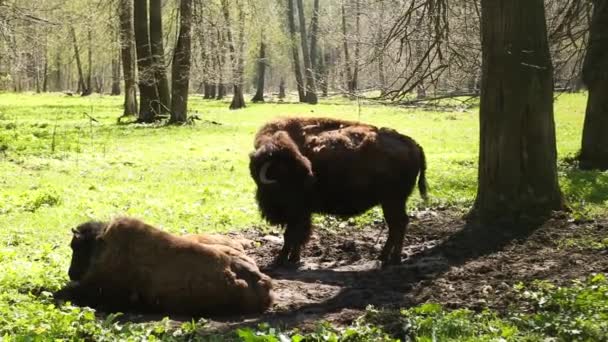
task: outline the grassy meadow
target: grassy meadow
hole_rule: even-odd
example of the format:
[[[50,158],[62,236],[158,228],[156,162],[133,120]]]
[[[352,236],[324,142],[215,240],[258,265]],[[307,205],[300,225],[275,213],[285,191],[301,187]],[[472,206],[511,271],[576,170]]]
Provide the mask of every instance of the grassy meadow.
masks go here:
[[[394,128],[414,138],[425,148],[432,207],[447,207],[465,211],[473,202],[476,190],[478,139],[478,110],[439,112],[370,104],[359,105],[341,98],[330,99],[315,106],[300,104],[249,104],[245,110],[229,111],[227,102],[205,101],[194,95],[190,101],[190,111],[199,118],[194,125],[176,126],[155,126],[116,124],[121,113],[122,98],[109,96],[71,97],[60,94],[0,94],[0,340],[46,340],[51,338],[77,336],[113,340],[118,336],[172,336],[178,339],[189,335],[197,326],[186,324],[166,335],[167,321],[157,322],[154,326],[131,324],[127,330],[110,320],[100,322],[90,310],[67,306],[55,308],[48,292],[59,288],[67,280],[70,228],[88,219],[106,220],[119,215],[131,215],[173,232],[229,231],[265,226],[258,214],[254,198],[254,184],[249,175],[248,154],[252,149],[253,136],[258,127],[271,118],[286,115],[324,116],[356,120]],[[563,191],[576,217],[596,217],[608,210],[608,173],[578,171],[568,161],[579,149],[586,98],[585,94],[565,94],[557,96],[555,110],[560,180]],[[490,316],[456,317],[473,322],[493,322]],[[410,201],[410,210],[421,206],[417,192]],[[358,220],[364,221],[379,214],[376,209]],[[361,333],[381,336],[372,327]],[[420,309],[425,316],[439,312],[434,306],[430,312]]]

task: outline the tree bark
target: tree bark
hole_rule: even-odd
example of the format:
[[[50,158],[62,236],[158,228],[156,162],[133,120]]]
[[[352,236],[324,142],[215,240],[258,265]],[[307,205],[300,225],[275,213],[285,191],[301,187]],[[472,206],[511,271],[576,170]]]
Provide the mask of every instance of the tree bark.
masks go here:
[[[590,26],[590,35],[583,67],[583,80],[588,89],[588,99],[584,124],[580,157],[580,169],[599,169],[604,170],[608,169],[608,0],[593,0],[594,6],[592,20]]]
[[[504,1],[482,0],[482,86],[480,110],[480,153],[479,157],[478,192],[472,214],[485,223],[509,221],[542,216],[564,207],[563,201],[557,180],[555,128],[553,110],[553,69],[548,45],[543,0],[516,0]]]
[[[148,27],[147,4],[147,0],[134,0],[134,18],[135,36],[140,95],[140,107],[139,111],[138,122],[149,123],[154,122],[160,110],[160,102],[155,80],[155,71],[153,67]]]
[[[298,49],[297,42],[295,21],[294,14],[294,5],[293,0],[287,0],[288,3],[287,8],[287,17],[289,29],[290,38],[290,42],[292,50],[292,58],[295,77],[298,94],[300,102],[306,102],[305,86],[301,69]]]
[[[184,123],[187,119],[187,109],[189,85],[191,62],[191,37],[192,15],[192,0],[181,0],[179,9],[180,17],[180,25],[178,38],[174,52],[172,72],[172,90],[171,113],[170,123]]]
[[[133,115],[137,114],[137,101],[135,73],[135,65],[133,59],[135,54],[134,49],[134,41],[133,10],[133,4],[132,0],[120,0],[119,7],[120,32],[119,33],[121,49],[121,55],[125,94],[123,116]]]
[[[257,63],[257,78],[256,93],[252,99],[252,102],[264,102],[265,73],[266,65],[266,46],[264,41],[264,37],[263,32],[261,37],[259,57]]]
[[[311,61],[311,51],[309,51],[308,41],[306,29],[306,25],[304,8],[302,0],[297,0],[301,44],[303,54],[305,69],[306,82],[306,86],[305,101],[310,104],[317,104],[318,102],[316,91],[316,84]]]
[[[162,13],[162,7],[161,0],[149,0],[149,28],[150,42],[154,72],[154,76],[158,93],[159,99],[161,103],[161,113],[166,113],[170,106],[171,99],[169,85],[166,72],[164,54],[165,54],[163,40]]]

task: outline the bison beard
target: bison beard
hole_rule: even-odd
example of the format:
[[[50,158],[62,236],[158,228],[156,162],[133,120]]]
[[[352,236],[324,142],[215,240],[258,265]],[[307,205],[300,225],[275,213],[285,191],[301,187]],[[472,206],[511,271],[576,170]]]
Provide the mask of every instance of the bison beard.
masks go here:
[[[405,231],[409,220],[405,208],[407,199],[411,194],[418,180],[419,191],[425,200],[427,194],[425,173],[426,163],[423,149],[412,139],[393,130],[354,122],[320,118],[286,118],[267,123],[256,134],[254,145],[255,151],[250,154],[250,172],[257,185],[256,198],[262,217],[272,224],[285,225],[284,245],[275,261],[276,265],[299,262],[301,249],[311,235],[311,214],[316,213],[329,214],[344,217],[351,217],[362,213],[376,205],[381,205],[390,232],[380,256],[383,265],[400,263]]]
[[[73,252],[69,273],[70,278],[74,283],[57,293],[56,298],[71,300],[77,304],[90,306],[113,311],[138,311],[194,315],[262,312],[272,304],[271,279],[259,271],[254,261],[242,252],[242,246],[216,236],[191,235],[180,237],[164,232],[135,219],[123,218],[110,223],[90,222],[81,225],[74,230],[71,245]]]

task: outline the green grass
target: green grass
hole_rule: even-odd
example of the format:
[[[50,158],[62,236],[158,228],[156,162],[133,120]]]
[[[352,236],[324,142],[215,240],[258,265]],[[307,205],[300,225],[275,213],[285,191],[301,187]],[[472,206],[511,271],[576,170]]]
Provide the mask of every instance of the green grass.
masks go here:
[[[198,97],[191,97],[190,109],[202,119],[194,125],[174,127],[131,125],[116,125],[116,119],[121,113],[121,97],[93,96],[84,98],[59,95],[0,94],[0,335],[33,336],[65,336],[75,333],[83,336],[93,331],[110,336],[130,331],[136,334],[164,335],[153,328],[137,325],[119,329],[111,322],[98,322],[89,311],[70,307],[56,308],[41,290],[58,289],[67,279],[69,229],[86,220],[93,219],[105,220],[118,215],[132,215],[174,232],[226,231],[266,225],[259,218],[253,195],[255,183],[249,178],[247,163],[254,133],[268,119],[283,115],[327,116],[363,121],[393,128],[414,138],[425,148],[429,166],[428,177],[432,196],[431,207],[447,206],[465,209],[472,204],[476,189],[478,138],[477,109],[466,112],[431,112],[376,105],[358,106],[339,97],[315,106],[299,104],[249,104],[247,109],[229,112],[227,102],[204,102]],[[591,217],[606,212],[608,205],[608,173],[578,171],[563,160],[574,155],[579,148],[586,96],[582,94],[564,94],[556,100],[556,117],[560,180],[564,193],[578,216]],[[411,208],[422,204],[417,194],[410,201]]]

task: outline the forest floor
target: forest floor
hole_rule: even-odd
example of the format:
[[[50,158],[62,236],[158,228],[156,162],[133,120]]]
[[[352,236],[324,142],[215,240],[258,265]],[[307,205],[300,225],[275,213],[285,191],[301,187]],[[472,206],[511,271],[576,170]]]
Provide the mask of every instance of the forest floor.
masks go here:
[[[304,250],[302,262],[297,269],[265,269],[274,279],[276,299],[274,307],[264,315],[245,319],[238,317],[219,318],[209,324],[213,328],[223,330],[245,325],[254,326],[258,323],[266,322],[287,328],[314,329],[319,321],[327,321],[338,326],[347,326],[363,314],[368,306],[385,309],[411,307],[428,302],[437,303],[448,309],[466,308],[477,312],[488,308],[501,314],[521,304],[516,290],[518,282],[526,284],[536,280],[545,280],[559,286],[568,285],[573,280],[582,280],[593,273],[608,273],[608,220],[604,218],[595,220],[575,221],[561,214],[556,215],[537,227],[506,230],[470,225],[463,220],[461,213],[449,212],[422,211],[415,214],[406,234],[402,265],[381,269],[377,259],[386,235],[383,223],[358,228],[330,219],[324,227],[315,230],[313,237]],[[263,268],[269,265],[281,246],[281,237],[267,232],[253,230],[245,232],[244,236],[257,242],[258,247],[248,250]],[[338,229],[328,228],[333,223]]]
[[[316,340],[339,340],[357,333],[360,341],[380,340],[383,312],[415,341],[479,339],[480,333],[491,339],[558,336],[567,341],[578,335],[588,340],[608,340],[608,282],[605,278],[607,253],[608,172],[579,170],[571,160],[580,145],[586,97],[585,93],[557,95],[555,113],[560,187],[572,211],[568,216],[554,217],[533,231],[513,226],[503,230],[469,226],[461,218],[475,200],[479,133],[477,108],[429,109],[405,108],[367,103],[360,105],[342,98],[323,99],[317,106],[294,103],[249,104],[244,110],[229,111],[227,101],[205,101],[194,95],[189,102],[190,111],[200,119],[190,126],[118,124],[123,98],[110,96],[69,97],[62,94],[0,94],[0,341],[62,339],[68,337],[99,340],[188,340],[202,332],[221,332],[242,327],[255,327],[240,337],[247,341],[277,341],[279,331],[299,340],[291,328],[312,329]],[[217,232],[243,235],[258,242],[250,252],[263,269],[282,245],[281,232],[265,223],[259,216],[247,163],[255,131],[270,118],[295,115],[337,117],[391,127],[416,139],[426,150],[431,200],[425,205],[416,192],[407,203],[412,220],[406,235],[402,265],[381,270],[376,260],[387,233],[378,207],[345,222],[326,217],[314,217],[315,234],[305,250],[299,270],[266,270],[275,280],[276,303],[268,313],[255,317],[228,317],[197,320],[131,315],[101,315],[90,308],[56,304],[51,293],[68,282],[70,229],[87,220],[107,220],[121,215],[134,216],[171,233]],[[570,281],[585,278],[581,283]]]

